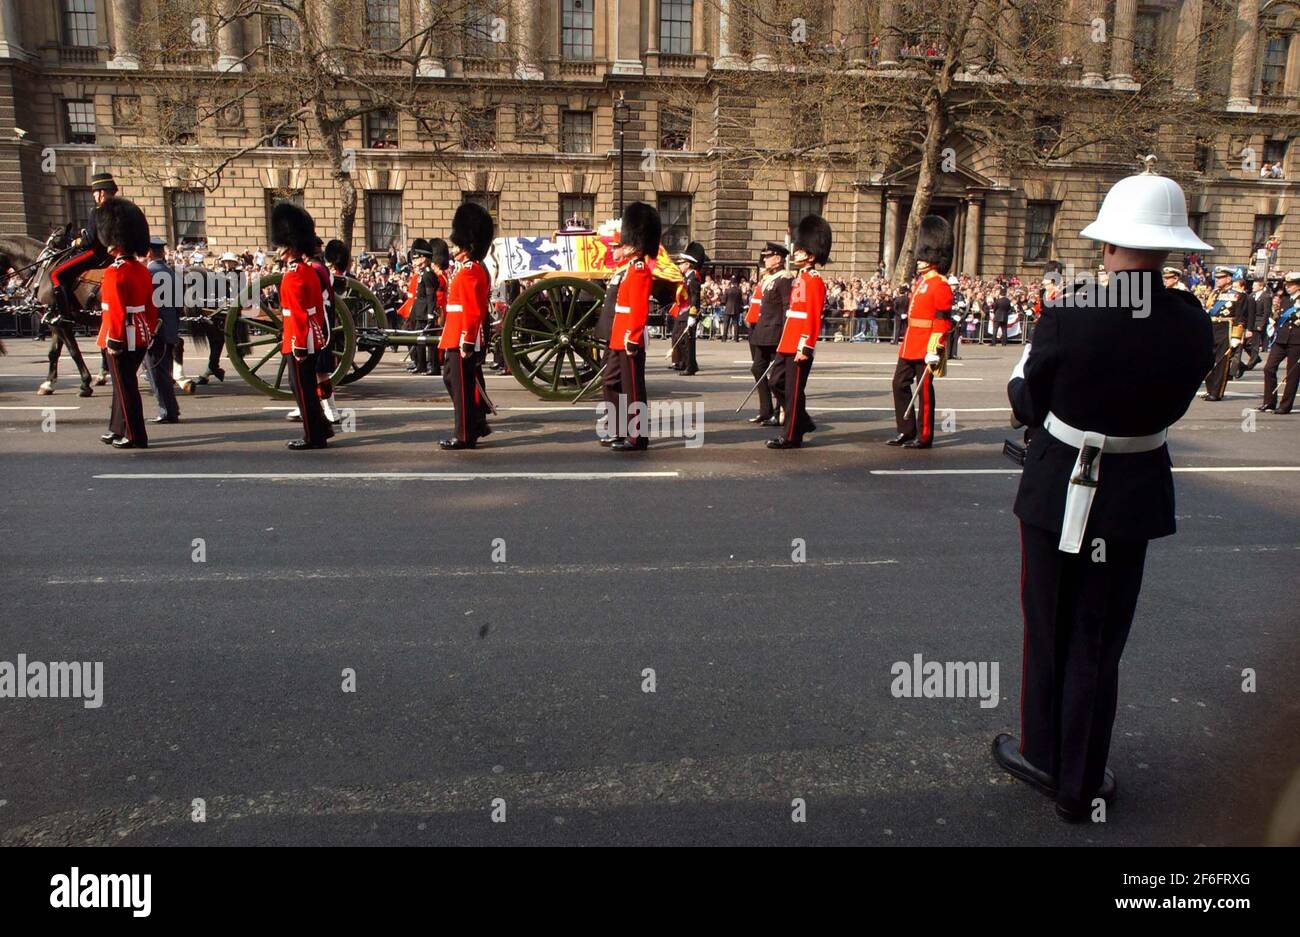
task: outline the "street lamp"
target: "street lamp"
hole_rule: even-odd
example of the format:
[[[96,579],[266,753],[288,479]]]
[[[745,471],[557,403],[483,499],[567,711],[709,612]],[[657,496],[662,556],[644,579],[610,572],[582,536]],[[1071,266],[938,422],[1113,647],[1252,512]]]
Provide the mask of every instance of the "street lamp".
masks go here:
[[[618,209],[621,217],[624,207],[624,167],[625,145],[625,129],[630,120],[630,107],[624,99],[624,94],[621,90],[613,105],[613,121],[617,131],[619,148]]]

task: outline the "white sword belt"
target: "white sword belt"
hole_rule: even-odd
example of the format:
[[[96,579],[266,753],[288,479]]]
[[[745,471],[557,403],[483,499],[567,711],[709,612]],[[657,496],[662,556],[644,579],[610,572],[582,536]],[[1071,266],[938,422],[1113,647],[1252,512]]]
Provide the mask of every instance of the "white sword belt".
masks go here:
[[[1087,433],[1066,423],[1053,413],[1049,412],[1043,423],[1043,428],[1056,439],[1076,449],[1083,449],[1085,436],[1099,436],[1105,441],[1101,447],[1104,452],[1116,454],[1129,454],[1146,452],[1157,449],[1167,441],[1167,429],[1151,435],[1126,437]]]

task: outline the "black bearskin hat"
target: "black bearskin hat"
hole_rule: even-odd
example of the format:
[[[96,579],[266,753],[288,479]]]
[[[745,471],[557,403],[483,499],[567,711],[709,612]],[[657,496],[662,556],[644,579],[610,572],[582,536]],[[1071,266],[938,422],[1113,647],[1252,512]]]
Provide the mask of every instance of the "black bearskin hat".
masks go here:
[[[95,216],[98,238],[105,247],[115,247],[132,256],[142,256],[150,252],[150,235],[148,222],[140,208],[128,200],[120,197],[110,197],[97,209]]]
[[[450,268],[450,251],[447,242],[441,238],[434,238],[428,243],[429,251],[429,255],[433,264],[444,270]]]
[[[828,263],[832,244],[832,233],[830,225],[819,215],[807,215],[800,221],[794,233],[793,244],[796,249],[801,249],[812,257],[817,265],[823,265]]]
[[[351,260],[350,252],[344,242],[338,239],[332,239],[324,246],[324,260],[336,270],[341,272],[348,270]]]
[[[490,249],[495,230],[493,220],[487,210],[476,203],[466,202],[459,206],[453,218],[449,241],[459,248],[464,249],[473,261],[482,261]]]
[[[294,250],[306,256],[312,256],[319,241],[315,231],[314,218],[302,208],[288,200],[277,202],[272,209],[272,240],[275,246]]]
[[[927,215],[922,218],[917,238],[915,257],[918,262],[926,262],[935,268],[938,272],[946,274],[951,266],[954,243],[953,234],[950,226],[946,220],[937,215]]]
[[[647,258],[656,258],[659,252],[661,236],[661,221],[658,211],[647,203],[637,201],[630,203],[626,206],[622,215],[620,231],[620,244],[638,250]]]

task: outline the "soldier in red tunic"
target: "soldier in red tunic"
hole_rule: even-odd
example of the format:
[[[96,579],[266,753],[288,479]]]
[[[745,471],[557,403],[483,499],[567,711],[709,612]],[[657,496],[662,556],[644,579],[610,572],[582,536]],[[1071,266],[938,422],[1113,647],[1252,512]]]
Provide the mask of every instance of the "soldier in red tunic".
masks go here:
[[[943,366],[946,335],[952,325],[952,291],[944,276],[950,267],[953,250],[953,236],[949,224],[941,217],[930,215],[922,219],[917,241],[916,256],[918,273],[909,303],[907,331],[900,347],[899,359],[892,382],[898,434],[886,444],[912,449],[929,449],[933,442],[935,401],[933,390],[935,373]],[[916,404],[909,410],[914,392],[912,386],[914,380],[922,382]]]
[[[148,255],[150,239],[148,221],[137,206],[123,198],[110,197],[95,212],[96,236],[113,260],[105,272],[100,293],[103,316],[96,344],[104,351],[112,379],[112,403],[109,430],[100,440],[119,449],[148,448],[148,442],[138,381],[138,371],[148,349],[157,334],[158,312],[154,302],[152,277],[138,257]]]
[[[482,262],[491,247],[495,224],[486,209],[474,203],[464,203],[456,210],[449,239],[454,248],[457,265],[448,291],[445,322],[439,347],[443,353],[443,372],[444,382],[452,399],[455,416],[455,435],[438,443],[443,450],[474,449],[478,439],[490,432],[486,418],[486,403],[482,394],[481,350],[484,342],[484,326],[487,321],[491,278]]]
[[[324,449],[333,432],[325,418],[317,391],[318,356],[328,349],[329,335],[326,311],[327,291],[321,277],[310,263],[318,242],[312,217],[303,209],[286,200],[275,204],[272,213],[272,235],[286,269],[280,285],[280,298],[283,320],[281,351],[285,356],[295,397],[302,419],[304,438],[287,443],[290,450]]]
[[[613,355],[612,362],[619,367],[622,392],[620,396],[620,422],[626,424],[626,432],[607,447],[615,451],[644,451],[649,446],[648,427],[649,412],[645,386],[645,332],[649,311],[649,301],[653,284],[652,265],[659,252],[661,233],[661,220],[656,208],[641,202],[633,202],[626,206],[621,221],[620,242],[623,248],[622,259],[628,264],[618,287],[610,345]]]
[[[790,299],[773,370],[773,391],[782,402],[785,422],[783,433],[765,444],[772,449],[791,449],[801,447],[804,435],[816,428],[806,410],[805,393],[825,302],[826,288],[817,268],[828,262],[832,243],[832,232],[829,224],[820,216],[810,215],[800,221],[794,235],[791,259],[797,271],[790,290]]]

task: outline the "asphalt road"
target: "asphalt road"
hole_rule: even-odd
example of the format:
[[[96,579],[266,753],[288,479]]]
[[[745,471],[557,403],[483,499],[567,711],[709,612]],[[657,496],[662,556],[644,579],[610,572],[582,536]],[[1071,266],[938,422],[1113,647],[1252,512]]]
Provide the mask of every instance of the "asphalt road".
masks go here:
[[[182,400],[183,424],[154,428],[149,452],[116,452],[101,446],[109,394],[35,396],[47,345],[12,339],[0,366],[0,465],[7,488],[0,511],[0,660],[102,661],[103,706],[67,699],[0,699],[0,844],[468,843],[1259,844],[1300,761],[1299,415],[1244,422],[1261,389],[1258,371],[1233,386],[1228,402],[1195,404],[1171,444],[1179,473],[1179,535],[1153,544],[1124,671],[1112,758],[1121,794],[1104,824],[1068,827],[1047,800],[1000,774],[988,755],[994,733],[1017,730],[1021,640],[1014,467],[999,454],[1008,431],[1004,381],[1020,349],[969,348],[937,390],[952,419],[929,453],[890,449],[892,345],[824,345],[808,390],[818,430],[801,452],[766,451],[761,432],[732,412],[749,386],[746,344],[701,343],[703,373],[688,379],[662,369],[663,342],[651,346],[650,397],[705,406],[703,445],[664,438],[644,454],[617,455],[595,446],[592,410],[539,402],[506,377],[488,380],[499,409],[495,433],[478,452],[438,452],[451,418],[440,379],[406,376],[392,354],[371,377],[339,393],[357,421],[327,452],[289,453],[285,405],[256,396],[234,378]],[[997,663],[999,700],[894,698],[892,664],[922,659]],[[1255,670],[1257,691],[1242,692],[1244,669]],[[791,822],[796,797],[805,804],[806,822]]]

